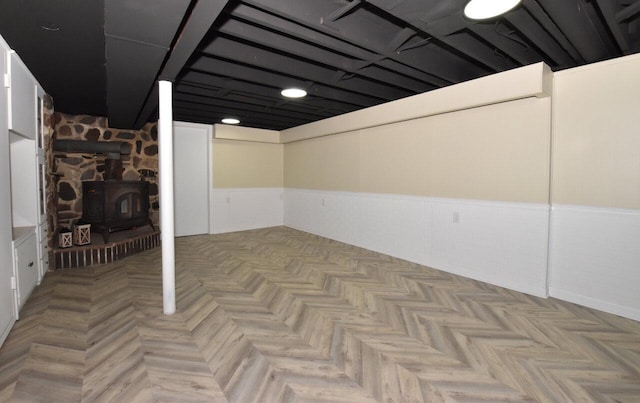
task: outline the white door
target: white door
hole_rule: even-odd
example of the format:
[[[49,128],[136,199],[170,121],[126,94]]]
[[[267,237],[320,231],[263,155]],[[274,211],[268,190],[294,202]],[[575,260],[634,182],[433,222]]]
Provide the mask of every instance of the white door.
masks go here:
[[[174,196],[175,218],[175,236],[185,236],[209,233],[209,190],[211,186],[210,175],[210,150],[212,138],[211,126],[180,122],[174,122]]]

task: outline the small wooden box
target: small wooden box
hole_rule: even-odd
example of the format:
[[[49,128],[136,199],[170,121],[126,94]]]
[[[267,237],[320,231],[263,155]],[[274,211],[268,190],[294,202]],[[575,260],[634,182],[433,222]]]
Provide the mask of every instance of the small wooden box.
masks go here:
[[[58,239],[59,244],[59,248],[67,248],[73,246],[73,243],[72,232],[63,232],[59,233],[59,241]]]
[[[90,232],[91,224],[83,224],[79,225],[74,225],[73,234],[74,241],[75,245],[85,245],[91,243],[90,236]]]

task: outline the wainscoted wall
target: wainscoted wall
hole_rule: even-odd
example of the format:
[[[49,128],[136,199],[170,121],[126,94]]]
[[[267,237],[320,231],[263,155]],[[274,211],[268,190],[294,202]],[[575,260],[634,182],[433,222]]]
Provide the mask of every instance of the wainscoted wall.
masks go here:
[[[451,108],[449,112],[287,143],[284,152],[285,225],[384,253],[435,268],[542,297],[547,296],[547,256],[548,244],[551,98],[530,96],[520,99],[502,99],[498,103],[468,108]],[[355,122],[356,115],[346,114],[340,117],[346,128]],[[431,104],[427,94],[413,105],[418,110]],[[488,85],[481,90],[488,94],[504,90]]]
[[[549,292],[551,296],[609,312],[640,320],[640,210],[633,210],[562,205],[554,205],[552,209],[550,261],[549,277],[550,285]]]
[[[553,101],[552,206],[550,261],[550,295],[605,311],[640,320],[640,132],[638,128],[640,105],[638,94],[640,87],[640,55],[637,54],[554,73]]]
[[[286,188],[284,192],[284,225],[450,272],[542,297],[547,296],[547,256],[549,209],[547,204],[479,201],[411,196],[312,190]]]
[[[279,133],[284,146],[284,184],[259,184],[246,164],[254,159],[241,142],[227,143],[238,150],[220,147],[222,184],[229,189],[214,190],[214,233],[279,224],[278,213],[285,225],[441,269],[539,296],[551,296],[640,320],[640,138],[637,128],[640,99],[636,94],[640,84],[640,54],[553,73],[553,98],[504,98],[504,102],[403,121],[393,120],[376,126],[379,116],[372,110],[337,117]],[[417,111],[433,105],[427,93],[418,100],[404,100]],[[254,171],[270,166],[279,169],[275,147],[270,164],[252,163]],[[481,93],[503,90],[509,86],[492,85],[481,89]],[[263,219],[259,209],[266,209],[273,219]],[[270,194],[250,187],[273,187]],[[280,211],[278,205],[279,190],[285,196]],[[279,181],[281,176],[273,174],[269,178]],[[478,89],[467,96],[478,96]]]
[[[214,136],[224,134],[230,137],[232,133],[240,136],[242,140],[214,138],[213,143],[213,187],[210,198],[210,223],[209,228],[211,233],[224,233],[283,225],[283,145],[273,143],[274,132],[257,129],[252,130],[247,128],[240,130],[228,128],[223,125],[214,125]],[[256,141],[264,135],[266,142]],[[255,134],[254,139],[250,134]]]
[[[284,225],[450,272],[542,297],[547,297],[547,256],[549,209],[545,204],[478,201],[410,196],[312,190],[285,188],[237,188],[233,189],[214,189],[211,204],[211,233],[222,233]]]
[[[212,193],[210,213],[211,220],[209,229],[212,234],[231,232],[270,227],[283,225],[283,188],[226,188],[224,189],[214,189]]]

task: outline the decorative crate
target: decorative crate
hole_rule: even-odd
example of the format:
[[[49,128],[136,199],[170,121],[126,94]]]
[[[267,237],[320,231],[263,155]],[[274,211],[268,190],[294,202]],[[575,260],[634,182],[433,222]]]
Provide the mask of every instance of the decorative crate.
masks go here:
[[[91,224],[82,224],[78,225],[74,225],[73,233],[74,243],[77,245],[86,245],[91,243],[90,236],[90,232]]]
[[[70,231],[66,231],[68,232],[61,232],[60,231],[58,240],[59,246],[59,248],[67,248],[73,246],[73,241],[72,234],[74,234]]]

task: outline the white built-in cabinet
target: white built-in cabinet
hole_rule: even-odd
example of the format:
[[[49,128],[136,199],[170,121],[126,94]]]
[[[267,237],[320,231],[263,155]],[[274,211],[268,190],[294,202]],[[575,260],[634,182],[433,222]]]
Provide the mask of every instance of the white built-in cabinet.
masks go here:
[[[12,286],[15,290],[14,294],[16,299],[14,306],[16,318],[18,318],[19,313],[18,308],[23,306],[39,279],[37,241],[35,232],[28,227],[19,227],[14,229],[13,249],[14,269],[13,285]]]
[[[16,53],[0,38],[2,90],[0,97],[0,298],[0,345],[19,316],[20,310],[48,268],[45,172],[43,100],[44,91]]]
[[[14,305],[15,301],[14,292],[12,288],[13,269],[12,226],[11,196],[10,189],[11,185],[10,176],[8,123],[8,92],[2,81],[0,91],[0,343],[5,339],[16,318]],[[7,69],[9,52],[9,48],[0,37],[0,79],[4,80]]]

